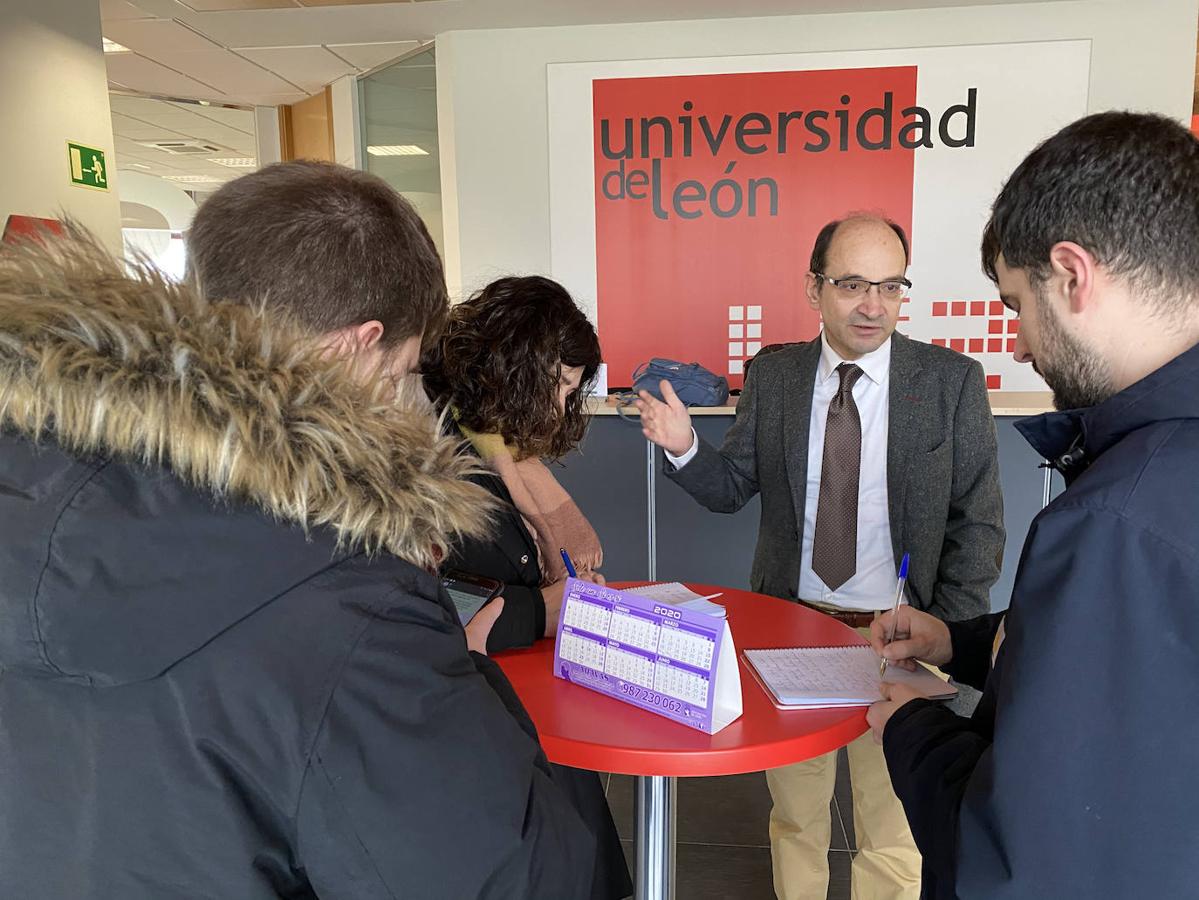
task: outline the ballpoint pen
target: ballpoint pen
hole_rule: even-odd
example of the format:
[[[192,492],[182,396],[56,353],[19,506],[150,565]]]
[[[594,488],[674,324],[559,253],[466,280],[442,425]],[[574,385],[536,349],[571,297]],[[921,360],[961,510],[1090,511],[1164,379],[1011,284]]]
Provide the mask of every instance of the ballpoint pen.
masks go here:
[[[892,619],[886,644],[890,644],[894,640],[898,616],[898,610],[902,600],[909,567],[909,554],[905,553],[902,558],[899,571],[896,592],[892,612]],[[879,676],[882,680],[889,661],[884,657],[880,663]]]
[[[577,578],[577,572],[565,548],[560,548],[560,553],[568,574],[571,578]]]

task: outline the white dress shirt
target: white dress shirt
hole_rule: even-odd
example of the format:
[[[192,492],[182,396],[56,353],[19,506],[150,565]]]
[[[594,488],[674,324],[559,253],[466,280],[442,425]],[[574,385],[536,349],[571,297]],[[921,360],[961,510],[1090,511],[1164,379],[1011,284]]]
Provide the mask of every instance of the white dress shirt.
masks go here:
[[[893,600],[897,576],[890,533],[887,473],[891,341],[852,363],[864,370],[852,389],[861,420],[862,438],[858,506],[856,573],[836,591],[831,591],[812,569],[812,552],[816,523],[828,409],[839,388],[838,366],[844,362],[832,349],[821,333],[822,348],[814,385],[809,430],[805,509],[798,594],[799,598],[855,610],[889,609]]]
[[[877,610],[891,607],[897,578],[890,531],[887,474],[891,342],[853,362],[863,370],[852,391],[861,418],[862,438],[858,509],[856,574],[834,592],[812,571],[812,551],[816,523],[828,408],[840,385],[837,367],[844,361],[830,348],[822,332],[820,357],[814,385],[809,426],[805,513],[802,533],[799,598],[853,610]],[[698,452],[698,441],[694,434],[691,448],[679,458],[666,453],[667,459],[678,469],[687,464]]]

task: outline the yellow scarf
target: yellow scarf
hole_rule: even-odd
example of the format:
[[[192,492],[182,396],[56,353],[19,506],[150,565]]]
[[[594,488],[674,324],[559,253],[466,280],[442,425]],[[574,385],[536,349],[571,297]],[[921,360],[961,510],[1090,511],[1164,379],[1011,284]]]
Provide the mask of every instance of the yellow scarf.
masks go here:
[[[602,548],[597,534],[579,508],[543,462],[536,458],[518,460],[511,446],[498,434],[481,434],[459,424],[459,428],[468,439],[475,451],[504,482],[518,511],[535,539],[539,552],[542,584],[547,585],[565,578],[567,574],[559,550],[565,547],[578,572],[597,570],[602,563]]]

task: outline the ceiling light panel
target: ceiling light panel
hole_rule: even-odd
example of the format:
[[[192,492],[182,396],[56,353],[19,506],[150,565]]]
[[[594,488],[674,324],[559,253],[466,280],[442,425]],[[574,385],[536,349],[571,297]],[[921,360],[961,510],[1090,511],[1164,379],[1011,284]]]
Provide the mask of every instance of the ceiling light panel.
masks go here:
[[[416,145],[376,145],[367,147],[367,152],[372,155],[377,156],[425,156],[429,155],[427,151]]]

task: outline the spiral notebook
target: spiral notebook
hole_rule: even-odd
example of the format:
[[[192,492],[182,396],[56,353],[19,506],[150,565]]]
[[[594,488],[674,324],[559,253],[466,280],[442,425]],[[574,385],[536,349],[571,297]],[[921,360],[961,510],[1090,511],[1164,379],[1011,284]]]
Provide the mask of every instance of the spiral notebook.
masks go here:
[[[780,708],[821,708],[870,705],[880,699],[879,659],[870,646],[851,646],[745,650],[743,655],[754,674]],[[922,666],[914,672],[888,665],[884,681],[909,684],[930,699],[946,699],[956,694],[958,690]]]

